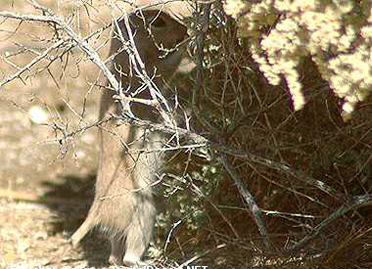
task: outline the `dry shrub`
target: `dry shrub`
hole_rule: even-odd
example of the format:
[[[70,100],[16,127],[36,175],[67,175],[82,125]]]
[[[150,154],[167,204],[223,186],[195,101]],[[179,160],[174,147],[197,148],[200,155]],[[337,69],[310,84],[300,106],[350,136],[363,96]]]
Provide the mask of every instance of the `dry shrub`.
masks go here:
[[[250,49],[251,38],[243,39],[238,37],[235,21],[224,15],[220,8],[216,6],[210,10],[209,30],[204,39],[203,78],[198,77],[198,67],[192,75],[194,85],[192,94],[188,99],[193,109],[193,127],[210,140],[222,146],[213,148],[214,156],[221,162],[221,151],[229,152],[227,160],[235,168],[236,175],[227,172],[219,165],[215,165],[223,176],[223,180],[210,173],[207,184],[218,181],[218,189],[208,198],[214,201],[201,199],[205,210],[204,223],[194,235],[193,247],[205,250],[210,250],[201,264],[209,264],[214,268],[267,268],[273,266],[281,268],[310,268],[314,267],[341,268],[370,268],[372,263],[371,220],[372,137],[371,132],[372,98],[367,96],[363,103],[358,104],[349,121],[345,122],[342,117],[343,103],[333,91],[310,56],[300,55],[296,69],[306,105],[300,110],[295,112],[288,84],[283,80],[276,86],[270,85],[252,56]],[[234,176],[242,179],[264,213],[271,246],[267,247],[259,233],[252,214],[233,181]],[[269,32],[271,28],[267,26],[260,30]],[[261,156],[265,161],[255,159]],[[200,57],[196,51],[194,57]],[[219,249],[220,244],[227,244]]]
[[[199,42],[203,27],[196,28],[191,38],[199,47],[192,52],[195,60],[203,63],[203,68],[199,65],[190,74],[177,76],[174,80],[178,86],[174,95],[179,100],[181,114],[186,111],[191,117],[189,123],[190,131],[205,138],[210,143],[203,147],[178,148],[177,154],[170,156],[167,180],[162,181],[166,207],[158,219],[158,241],[164,244],[165,264],[170,260],[185,261],[195,258],[194,263],[208,265],[212,268],[266,268],[272,266],[281,268],[314,267],[353,268],[370,268],[372,264],[371,206],[372,150],[372,97],[367,98],[357,106],[350,121],[344,122],[341,115],[343,105],[322,76],[312,58],[304,54],[300,56],[295,70],[302,87],[302,94],[306,103],[303,109],[295,112],[291,97],[291,89],[283,80],[275,86],[270,85],[253,58],[251,49],[252,39],[242,39],[238,37],[235,20],[225,15],[221,5],[216,4],[212,9],[207,3],[206,8],[195,17],[192,25],[199,26],[205,22],[203,15],[210,9],[210,18],[205,24],[210,26],[204,36],[204,42]],[[269,239],[267,244],[257,228],[257,216],[253,215],[237,186],[237,179],[241,179],[263,213]],[[76,63],[87,64],[88,58],[77,59]],[[272,25],[266,25],[261,31],[270,31]],[[185,138],[182,145],[194,144]],[[180,116],[180,127],[187,126]],[[49,81],[58,80],[52,76]]]

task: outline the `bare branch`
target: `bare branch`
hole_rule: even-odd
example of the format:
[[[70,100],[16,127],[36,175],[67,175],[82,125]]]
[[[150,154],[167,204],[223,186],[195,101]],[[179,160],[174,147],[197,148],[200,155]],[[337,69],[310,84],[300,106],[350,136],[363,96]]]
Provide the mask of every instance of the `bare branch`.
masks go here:
[[[220,157],[222,161],[222,164],[233,180],[243,198],[247,204],[252,214],[254,221],[255,221],[260,233],[265,239],[265,244],[268,249],[270,248],[270,241],[267,234],[266,223],[262,215],[262,211],[258,206],[252,194],[250,193],[245,184],[240,178],[238,174],[235,169],[228,160],[225,154],[221,154]]]
[[[269,168],[285,173],[287,173],[295,177],[309,185],[315,187],[334,198],[342,202],[345,199],[343,195],[327,184],[310,176],[305,173],[292,168],[288,165],[265,158],[251,153],[246,151],[237,149],[226,145],[213,142],[208,139],[189,130],[178,127],[168,126],[161,124],[155,124],[147,121],[139,120],[135,118],[126,118],[119,116],[114,116],[118,119],[120,119],[124,122],[128,122],[135,125],[145,127],[152,128],[155,130],[170,134],[173,134],[177,129],[177,131],[181,137],[185,137],[191,140],[199,145],[204,145],[209,147],[214,150],[230,155],[241,158],[246,158],[255,163],[257,163]]]
[[[10,12],[0,12],[0,17],[15,19],[23,21],[32,21],[48,23],[54,23],[58,25],[81,49],[87,54],[88,58],[100,68],[103,73],[107,78],[109,82],[116,91],[119,92],[119,87],[120,85],[106,65],[103,62],[98,54],[95,49],[90,46],[87,41],[77,34],[75,32],[72,28],[59,17],[55,16],[44,16],[30,15],[18,14]],[[65,41],[58,41],[63,43]]]
[[[287,249],[288,253],[294,251],[298,249],[307,243],[322,232],[322,230],[334,220],[344,215],[351,210],[356,210],[361,207],[365,206],[372,205],[372,195],[370,194],[365,194],[367,195],[358,196],[354,196],[351,201],[341,206],[336,210],[331,213],[330,215],[314,228],[312,232],[308,235],[303,238],[298,242],[292,246]]]
[[[135,43],[134,38],[127,14],[125,12],[123,15],[124,22],[129,39],[131,45],[129,51],[128,49],[128,54],[130,59],[133,64],[137,76],[142,80],[149,90],[156,109],[158,110],[164,121],[165,125],[172,125],[176,126],[171,113],[170,112],[171,110],[168,103],[164,97],[160,92],[156,85],[153,81],[148,75],[144,64],[140,56]],[[123,33],[119,33],[123,44],[127,43],[122,34]],[[165,111],[161,105],[158,100],[164,105],[167,111]],[[119,29],[117,22],[115,21],[117,28]]]
[[[327,184],[322,181],[315,179],[303,172],[296,170],[285,164],[274,161],[251,153],[249,152],[236,149],[223,145],[214,145],[213,147],[220,151],[225,153],[231,155],[242,158],[247,158],[251,161],[265,166],[269,168],[289,174],[295,177],[309,185],[313,186],[326,193],[332,197],[340,201],[344,201],[344,196],[333,188]]]
[[[32,67],[43,59],[47,57],[51,51],[62,46],[66,41],[65,40],[61,40],[59,41],[48,48],[42,53],[38,56],[36,57],[30,62],[25,66],[21,68],[17,72],[5,79],[0,83],[0,89],[7,84],[17,78],[21,76],[24,72],[29,71]]]

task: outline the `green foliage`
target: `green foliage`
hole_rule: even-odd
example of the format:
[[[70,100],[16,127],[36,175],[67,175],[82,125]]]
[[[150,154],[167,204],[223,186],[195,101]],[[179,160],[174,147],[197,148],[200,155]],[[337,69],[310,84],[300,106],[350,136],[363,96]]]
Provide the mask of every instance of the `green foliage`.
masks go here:
[[[167,205],[165,211],[160,213],[157,219],[157,226],[164,229],[169,229],[172,225],[174,223],[180,220],[182,221],[181,225],[186,225],[187,229],[187,233],[193,234],[199,228],[206,224],[207,216],[208,213],[205,209],[209,203],[219,191],[221,182],[223,178],[223,173],[219,164],[214,160],[210,154],[204,151],[202,155],[206,158],[200,164],[200,169],[187,172],[184,176],[180,177],[175,175],[168,175],[163,184],[163,195],[166,200]]]

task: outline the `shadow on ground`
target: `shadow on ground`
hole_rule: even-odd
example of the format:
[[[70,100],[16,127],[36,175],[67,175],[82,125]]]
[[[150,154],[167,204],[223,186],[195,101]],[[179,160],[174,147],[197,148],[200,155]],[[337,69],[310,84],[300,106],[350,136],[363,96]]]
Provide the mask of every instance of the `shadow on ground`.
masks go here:
[[[91,173],[83,177],[71,174],[61,176],[58,183],[47,181],[42,183],[48,190],[43,197],[47,200],[52,201],[52,203],[47,203],[48,207],[56,214],[56,218],[51,224],[51,232],[55,234],[61,233],[67,239],[77,230],[84,220],[87,214],[94,197],[94,184],[96,173]],[[87,266],[98,268],[107,267],[110,247],[108,242],[100,236],[98,231],[92,231],[80,242],[80,246],[73,250],[79,255],[69,255],[70,259],[64,259],[63,262],[67,264],[71,262],[75,262],[80,260],[88,261]]]

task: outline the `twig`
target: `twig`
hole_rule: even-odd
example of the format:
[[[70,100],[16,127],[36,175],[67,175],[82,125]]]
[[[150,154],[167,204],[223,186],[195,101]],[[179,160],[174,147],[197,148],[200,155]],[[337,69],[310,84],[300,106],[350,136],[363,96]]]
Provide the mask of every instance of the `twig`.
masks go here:
[[[219,144],[215,144],[210,146],[211,147],[227,154],[242,158],[247,158],[251,161],[265,166],[269,168],[289,174],[295,177],[309,185],[313,186],[342,202],[346,200],[343,195],[322,181],[313,178],[305,173],[292,168],[285,164],[268,159],[251,153],[243,150],[234,149],[234,148]]]
[[[313,229],[313,231],[308,235],[303,238],[298,242],[286,250],[286,251],[291,252],[296,250],[301,247],[312,239],[317,235],[332,221],[340,217],[345,214],[349,211],[351,210],[355,210],[363,206],[372,205],[372,194],[365,194],[367,195],[358,196],[354,196],[352,200],[348,203],[340,207],[336,210],[332,212],[329,216]]]
[[[53,16],[55,15],[53,11],[50,9],[48,9],[48,8],[41,5],[36,1],[34,0],[28,0],[28,2],[30,2],[31,6],[32,4],[34,8],[42,11],[44,13],[42,14],[47,14]]]
[[[118,95],[114,95],[113,98],[117,100],[123,101],[124,105],[125,103],[129,103],[131,102],[143,104],[149,106],[155,107],[155,109],[158,105],[158,103],[157,101],[152,99],[152,100],[140,98],[131,97],[127,96],[123,93],[122,93]]]
[[[279,217],[283,216],[287,216],[301,218],[308,218],[312,219],[321,218],[320,216],[317,216],[306,214],[293,213],[287,212],[276,211],[268,210],[262,210],[263,213],[267,216],[279,216]]]
[[[171,228],[167,236],[165,244],[163,250],[164,253],[166,253],[167,249],[168,246],[171,241],[172,236],[175,229],[182,223],[182,219],[178,220],[177,222],[173,223]]]
[[[278,211],[269,210],[261,209],[262,212],[267,216],[278,216],[280,217],[285,216],[289,216],[298,218],[302,218],[319,219],[324,217],[317,215],[302,214],[298,213],[294,213]],[[218,208],[230,209],[235,210],[240,210],[244,211],[247,209],[245,208],[238,207],[236,206],[218,205]]]
[[[16,78],[21,76],[24,72],[28,71],[36,64],[43,59],[46,58],[51,51],[63,45],[66,41],[65,40],[61,40],[56,43],[45,50],[39,56],[35,57],[32,61],[22,68],[12,75],[5,79],[0,83],[0,89],[5,85],[10,82]],[[1,13],[0,15],[1,17]]]
[[[197,69],[196,77],[196,81],[195,86],[192,93],[192,107],[194,114],[199,122],[204,126],[206,126],[209,131],[216,134],[220,132],[210,124],[211,123],[204,119],[197,105],[197,98],[204,86],[204,68],[203,64],[204,56],[204,45],[205,33],[208,31],[210,13],[211,7],[211,3],[209,3],[204,5],[204,14],[200,20],[200,13],[198,13],[196,18],[197,20],[195,25],[199,28],[196,29],[197,32],[196,37],[196,50],[197,54],[196,61],[196,71]]]
[[[167,101],[164,97],[160,92],[156,85],[153,81],[148,75],[146,71],[145,65],[140,56],[135,43],[134,38],[127,13],[124,13],[123,16],[124,22],[126,29],[127,35],[129,40],[125,40],[125,39],[121,31],[119,31],[120,38],[123,44],[130,42],[130,47],[127,52],[135,70],[137,76],[142,80],[149,90],[152,100],[155,104],[156,109],[158,110],[164,121],[168,125],[175,125],[175,123],[170,112],[171,111]],[[158,100],[161,100],[162,105],[163,104],[167,111],[165,111],[161,105]],[[116,20],[114,22],[116,25],[117,29],[120,29]]]
[[[139,127],[145,127],[153,131],[159,131],[170,134],[174,134],[177,131],[181,137],[187,138],[188,139],[197,144],[203,144],[206,146],[212,143],[209,140],[198,134],[189,130],[183,128],[161,124],[154,123],[150,121],[139,119],[135,117],[131,117],[128,115],[112,115],[115,119],[120,121],[124,124],[126,123],[135,125]]]
[[[50,16],[31,15],[20,14],[6,11],[2,11],[4,12],[0,12],[0,17],[10,18],[11,19],[15,19],[23,21],[40,22],[49,23],[51,22],[58,23],[57,20],[61,20],[59,18]]]
[[[325,183],[312,177],[301,171],[292,168],[288,165],[265,158],[251,153],[245,150],[238,149],[221,144],[213,142],[203,136],[189,130],[178,127],[166,126],[163,124],[158,124],[134,118],[119,116],[113,116],[123,121],[137,126],[144,127],[170,134],[174,134],[176,127],[180,137],[186,138],[199,145],[203,145],[219,152],[241,158],[246,158],[253,162],[278,171],[289,174],[309,185],[315,187],[333,197],[341,202],[345,200],[343,195]]]
[[[89,45],[87,41],[77,34],[75,32],[72,28],[59,17],[55,16],[48,16],[28,15],[20,14],[9,12],[0,12],[0,17],[15,19],[23,21],[29,21],[49,23],[54,23],[58,25],[81,49],[83,51],[87,54],[88,58],[99,67],[114,89],[119,93],[119,87],[120,85],[114,76],[109,69],[104,63],[101,59],[96,50]],[[56,44],[65,42],[65,40],[61,40],[51,47],[55,47]],[[42,55],[46,54],[44,52]]]
[[[174,269],[182,269],[189,265],[190,263],[194,262],[204,256],[212,252],[222,248],[226,247],[226,246],[225,242],[224,244],[219,244],[221,245],[216,246],[216,248],[209,250],[205,251],[202,253],[198,255],[196,255],[183,263]]]
[[[204,194],[200,188],[193,183],[191,183],[193,190],[199,196],[208,201],[211,205],[219,214],[226,223],[230,228],[236,238],[238,238],[240,237],[238,233],[235,229],[231,222],[229,220],[213,202]]]
[[[230,176],[233,180],[238,190],[247,204],[252,214],[254,221],[255,221],[260,233],[265,239],[265,244],[268,249],[270,248],[270,243],[267,232],[266,225],[265,221],[262,215],[262,212],[255,201],[253,195],[250,193],[245,184],[240,178],[238,174],[235,169],[228,160],[225,154],[220,154],[221,161],[224,167]]]

